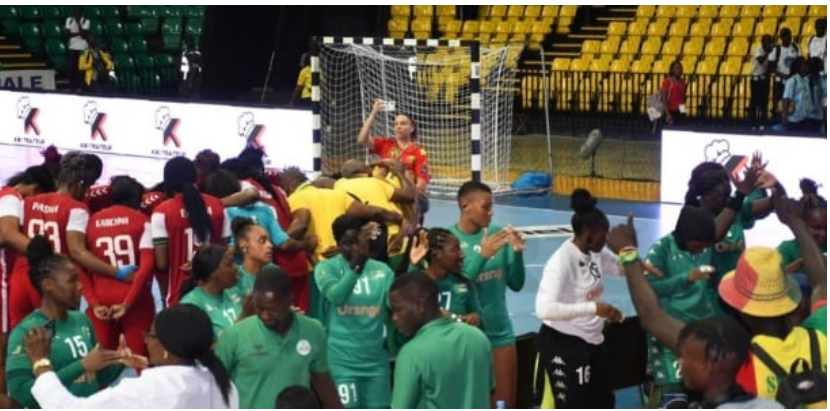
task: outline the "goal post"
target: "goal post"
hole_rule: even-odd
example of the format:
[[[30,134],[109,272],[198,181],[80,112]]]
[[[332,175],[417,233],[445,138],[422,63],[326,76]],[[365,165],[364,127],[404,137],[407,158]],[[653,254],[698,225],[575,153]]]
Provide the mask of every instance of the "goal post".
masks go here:
[[[314,37],[311,44],[312,110],[314,120],[315,172],[336,173],[347,159],[369,159],[370,153],[357,143],[357,136],[376,98],[394,102],[394,110],[377,113],[370,135],[381,137],[394,137],[394,119],[397,114],[408,114],[417,125],[417,141],[427,152],[432,180],[429,187],[430,193],[453,194],[464,181],[473,180],[485,182],[497,192],[509,191],[510,143],[513,117],[514,83],[521,46],[483,47],[478,41],[455,40],[332,37]]]

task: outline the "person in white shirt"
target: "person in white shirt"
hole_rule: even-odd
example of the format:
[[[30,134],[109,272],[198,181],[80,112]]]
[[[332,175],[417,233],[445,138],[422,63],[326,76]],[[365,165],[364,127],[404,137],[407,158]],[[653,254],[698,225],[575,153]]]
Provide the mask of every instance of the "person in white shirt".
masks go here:
[[[65,24],[65,35],[68,39],[67,54],[67,76],[70,82],[70,87],[77,92],[80,92],[82,83],[78,68],[80,54],[88,48],[87,38],[90,27],[90,21],[83,16],[82,6],[75,6],[74,15],[66,19]]]
[[[809,58],[816,57],[820,58],[824,64],[824,73],[826,73],[826,59],[827,53],[826,46],[827,48],[826,29],[826,18],[820,18],[815,21],[815,26],[816,35],[812,36],[808,39],[807,46],[808,50],[807,50]]]
[[[33,329],[25,338],[26,352],[32,363],[36,381],[32,388],[32,395],[43,408],[62,409],[103,409],[140,408],[235,409],[239,407],[238,393],[231,381],[226,369],[212,351],[213,333],[211,321],[203,311],[194,305],[184,304],[168,308],[159,313],[150,331],[145,337],[151,368],[144,370],[138,378],[125,379],[115,386],[103,390],[87,398],[76,397],[63,386],[48,361],[41,361],[49,356],[52,334],[44,328]],[[148,365],[148,359],[133,355],[125,348],[121,348],[122,363],[141,369]]]
[[[785,85],[792,73],[791,68],[792,63],[796,58],[801,56],[801,52],[799,47],[796,43],[792,41],[792,34],[790,29],[785,27],[781,29],[779,34],[780,40],[780,44],[774,48],[768,57],[769,67],[770,73],[774,74],[773,93],[773,118],[776,118],[779,112],[780,114],[779,103],[782,99],[784,92]]]
[[[770,80],[767,74],[769,69],[768,59],[773,49],[773,38],[769,35],[763,35],[760,44],[753,53],[752,67],[750,73],[750,92],[749,119],[753,127],[765,124],[767,120],[769,96],[770,92]]]
[[[601,301],[603,293],[603,275],[608,274],[620,275],[616,256],[604,247],[610,223],[604,213],[595,207],[597,201],[586,189],[575,189],[571,196],[571,207],[575,212],[571,221],[574,234],[573,239],[562,244],[545,265],[535,304],[536,314],[543,322],[539,335],[539,360],[548,375],[557,408],[614,408],[614,396],[612,390],[607,348],[604,342],[603,330],[606,320],[621,322],[623,317],[620,311],[611,305]]]

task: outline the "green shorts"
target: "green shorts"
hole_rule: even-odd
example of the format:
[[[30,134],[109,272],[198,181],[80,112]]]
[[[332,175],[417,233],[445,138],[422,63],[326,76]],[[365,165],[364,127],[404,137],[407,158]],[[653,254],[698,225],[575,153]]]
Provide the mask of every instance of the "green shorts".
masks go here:
[[[332,371],[331,375],[334,381],[335,388],[345,409],[378,409],[389,408],[391,403],[391,381],[387,366],[387,374],[382,376],[362,377],[352,377],[336,374]]]

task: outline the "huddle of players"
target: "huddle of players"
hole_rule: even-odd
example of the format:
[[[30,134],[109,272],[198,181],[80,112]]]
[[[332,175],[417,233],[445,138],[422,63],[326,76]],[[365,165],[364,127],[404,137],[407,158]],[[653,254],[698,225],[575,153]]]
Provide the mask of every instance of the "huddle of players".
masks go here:
[[[169,306],[184,302],[202,307],[213,321],[217,339],[216,350],[237,385],[242,408],[271,407],[282,388],[294,385],[313,386],[325,406],[368,407],[491,407],[498,399],[513,407],[515,401],[516,351],[505,299],[506,287],[519,291],[524,284],[523,239],[515,230],[491,225],[493,198],[488,186],[470,181],[459,189],[460,221],[448,229],[417,230],[416,193],[399,164],[387,161],[378,165],[393,177],[376,177],[371,168],[356,161],[345,164],[342,179],[309,181],[297,168],[267,175],[260,151],[247,149],[237,158],[222,162],[210,151],[201,152],[194,163],[184,158],[172,158],[165,166],[163,184],[148,190],[129,176],[114,177],[109,185],[93,187],[104,167],[97,156],[76,152],[65,153],[56,167],[33,166],[11,179],[0,193],[0,242],[4,264],[3,326],[4,339],[11,330],[6,367],[10,397],[25,406],[37,406],[13,379],[31,368],[14,327],[31,328],[39,318],[40,291],[32,286],[29,267],[25,249],[36,234],[48,238],[55,253],[67,255],[76,263],[95,336],[84,323],[64,334],[86,343],[84,350],[71,350],[64,362],[79,359],[96,340],[105,349],[116,349],[122,334],[133,353],[146,354],[143,341],[155,314],[150,286],[154,275]],[[277,295],[279,303],[295,307],[288,317],[270,318],[271,310],[250,297],[258,272],[269,268],[263,254],[276,264],[291,290]],[[281,374],[267,358],[291,364],[306,372]],[[390,351],[397,353],[395,388],[391,390]],[[214,258],[206,254],[232,241],[237,247]],[[423,392],[423,381],[431,379],[435,390]],[[230,214],[250,218],[234,220],[233,241]]]

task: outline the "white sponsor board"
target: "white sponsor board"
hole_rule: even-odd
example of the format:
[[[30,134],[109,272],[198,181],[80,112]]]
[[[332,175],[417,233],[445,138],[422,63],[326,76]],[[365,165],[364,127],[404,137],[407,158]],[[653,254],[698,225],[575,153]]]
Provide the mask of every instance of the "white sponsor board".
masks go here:
[[[128,173],[148,185],[161,181],[164,163],[171,157],[184,156],[192,158],[202,149],[212,149],[224,159],[234,157],[247,146],[264,147],[269,167],[297,166],[307,173],[313,169],[313,155],[311,133],[311,113],[307,111],[188,103],[179,103],[134,99],[90,97],[70,95],[0,91],[0,162],[0,177],[5,178],[26,166],[40,163],[39,151],[53,144],[62,151],[81,150],[100,154],[105,163],[105,176]]]
[[[56,90],[55,70],[0,70],[0,89],[35,90]]]
[[[826,138],[809,138],[785,136],[721,134],[670,130],[664,130],[662,141],[661,170],[661,202],[683,204],[692,170],[699,164],[706,161],[714,161],[723,164],[729,169],[737,169],[757,151],[761,153],[769,171],[774,174],[787,190],[789,196],[800,199],[799,180],[806,177],[815,180],[824,187],[820,189],[820,194],[827,196],[826,190],[829,182],[827,170],[828,146]],[[773,215],[760,222],[746,233],[750,241],[754,237],[763,239],[751,245],[777,246],[780,240],[792,238],[792,234]],[[662,233],[667,233],[673,229],[676,217],[661,216]]]

